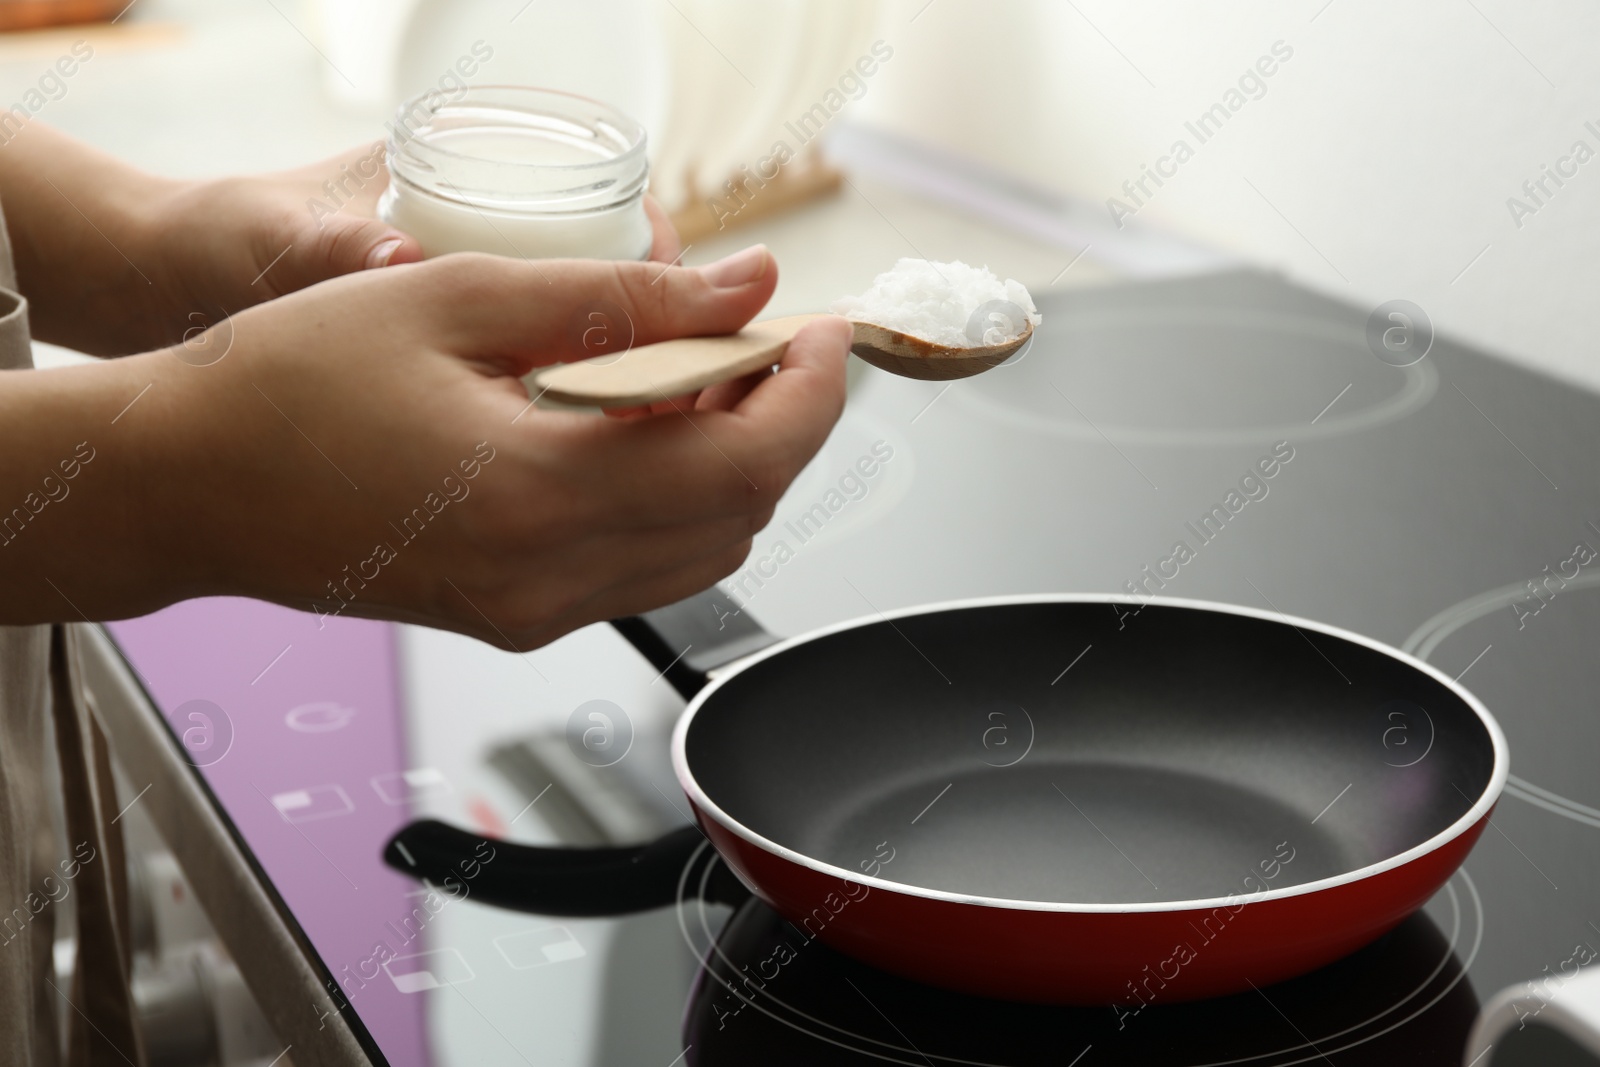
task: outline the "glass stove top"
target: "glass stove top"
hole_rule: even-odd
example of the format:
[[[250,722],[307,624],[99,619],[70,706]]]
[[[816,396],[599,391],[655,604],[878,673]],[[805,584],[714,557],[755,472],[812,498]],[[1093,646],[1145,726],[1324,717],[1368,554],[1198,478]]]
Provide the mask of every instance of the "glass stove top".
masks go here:
[[[110,628],[180,733],[191,700],[222,709],[232,746],[202,772],[319,952],[335,992],[307,1010],[351,1012],[384,1060],[396,1064],[904,1063],[909,1064],[1457,1064],[1478,1003],[1500,989],[1600,955],[1600,656],[1600,399],[1440,339],[1421,363],[1401,369],[1376,359],[1365,343],[1366,315],[1258,273],[1238,273],[1044,296],[1035,343],[1020,362],[951,387],[868,375],[840,429],[757,543],[758,555],[873,441],[890,441],[895,455],[854,509],[759,588],[747,585],[749,611],[778,633],[914,603],[988,594],[1121,590],[1145,577],[1263,454],[1288,441],[1295,458],[1167,580],[1162,593],[1276,608],[1361,632],[1416,653],[1468,685],[1499,718],[1512,748],[1512,784],[1464,869],[1415,917],[1368,949],[1311,976],[1218,1001],[1117,1010],[1028,1007],[959,997],[875,972],[806,939],[759,903],[708,907],[688,892],[675,908],[610,920],[544,920],[463,901],[440,903],[380,863],[380,847],[404,821],[424,814],[533,843],[557,840],[529,791],[487,765],[487,752],[532,730],[560,731],[585,701],[610,700],[636,732],[631,783],[681,805],[662,766],[663,733],[682,703],[614,633],[596,626],[523,658],[433,631],[311,616],[236,599],[192,602]],[[769,978],[751,981],[782,943],[793,958]]]

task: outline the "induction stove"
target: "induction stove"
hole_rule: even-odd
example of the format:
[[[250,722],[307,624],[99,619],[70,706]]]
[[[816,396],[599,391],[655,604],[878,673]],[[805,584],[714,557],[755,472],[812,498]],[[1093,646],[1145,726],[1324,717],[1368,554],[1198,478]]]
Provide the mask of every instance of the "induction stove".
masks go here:
[[[285,749],[200,769],[316,948],[339,1007],[359,1020],[374,1063],[872,1063],[1008,1065],[1389,1063],[1458,1064],[1478,1003],[1505,986],[1525,983],[1531,1023],[1572,965],[1600,956],[1600,719],[1592,707],[1600,672],[1600,481],[1600,398],[1448,339],[1408,311],[1405,345],[1375,343],[1395,321],[1388,310],[1350,307],[1263,272],[1243,271],[1036,295],[1043,320],[1030,347],[1002,368],[960,383],[922,383],[869,373],[858,382],[842,425],[757,538],[751,564],[722,584],[727,595],[780,635],[911,604],[983,595],[1070,591],[1142,593],[1230,602],[1317,619],[1403,648],[1458,678],[1494,712],[1510,740],[1512,782],[1471,857],[1423,911],[1367,948],[1315,974],[1219,1000],[1142,1008],[1050,1008],[968,998],[879,973],[808,940],[759,902],[708,904],[687,878],[675,907],[617,919],[545,920],[460,901],[444,909],[357,988],[343,970],[355,944],[394,940],[416,889],[376,865],[386,837],[403,818],[435,814],[494,835],[548,841],[536,803],[497,780],[485,754],[612,691],[639,727],[633,759],[660,759],[659,739],[682,703],[617,635],[596,626],[523,658],[432,631],[342,620],[361,641],[397,641],[398,657],[333,658],[345,675],[400,683],[399,740],[384,741],[387,763],[320,764],[313,784]],[[308,616],[236,601],[228,627],[189,604],[112,628],[170,718],[196,697],[284,718],[310,699],[286,653],[265,696],[250,678],[224,681],[160,659],[157,641],[182,640],[196,659],[232,640],[265,665]],[[880,480],[832,510],[826,529],[797,526],[858,458],[880,444],[891,451]],[[1405,724],[1396,752],[1426,751],[1426,722]],[[1248,477],[1264,455],[1290,456],[1270,483]]]

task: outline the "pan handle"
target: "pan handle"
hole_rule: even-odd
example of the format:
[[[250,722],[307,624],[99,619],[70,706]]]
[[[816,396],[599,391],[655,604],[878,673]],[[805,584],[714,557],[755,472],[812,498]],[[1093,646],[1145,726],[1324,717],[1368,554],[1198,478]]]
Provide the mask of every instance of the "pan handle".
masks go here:
[[[779,639],[766,631],[739,605],[715,586],[708,590],[651,612],[611,621],[614,628],[638,650],[686,700],[704,686],[711,671],[775,643]]]
[[[444,893],[523,912],[572,917],[614,916],[671,905],[678,900],[680,883],[708,902],[736,906],[751,895],[748,889],[732,874],[696,827],[683,827],[645,845],[628,847],[577,848],[546,848],[490,839],[436,820],[426,819],[408,823],[391,838],[383,850],[384,861],[399,872],[442,888]]]
[[[707,902],[737,905],[751,895],[710,848],[701,849],[704,837],[695,827],[684,827],[641,847],[547,848],[491,840],[434,819],[412,821],[393,836],[383,850],[384,862],[399,872],[456,893],[466,893],[483,902],[515,910],[567,917],[612,916],[670,905],[678,899],[680,882],[698,891]],[[651,612],[612,621],[613,627],[649,661],[686,700],[707,684],[709,672],[778,641],[729,597],[715,587]]]

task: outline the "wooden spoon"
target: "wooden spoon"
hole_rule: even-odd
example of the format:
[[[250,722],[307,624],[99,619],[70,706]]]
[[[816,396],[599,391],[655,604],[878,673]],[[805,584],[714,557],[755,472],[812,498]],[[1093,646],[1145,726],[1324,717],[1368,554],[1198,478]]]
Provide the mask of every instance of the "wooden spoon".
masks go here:
[[[854,329],[853,353],[875,367],[903,377],[942,381],[970,377],[1002,364],[1030,340],[1033,329],[1032,323],[1024,323],[1023,331],[1015,339],[995,345],[960,348],[943,346],[917,337],[871,323],[852,322]]]
[[[532,376],[542,395],[563,403],[604,407],[634,407],[692,392],[777,364],[799,328],[822,316],[806,314],[753,323],[734,335],[675,339],[635,348],[626,352],[548,368]],[[874,366],[897,375],[924,380],[952,380],[971,376],[998,366],[1026,344],[1033,331],[1029,323],[1019,337],[998,345],[954,349],[870,323],[854,322],[853,353]]]

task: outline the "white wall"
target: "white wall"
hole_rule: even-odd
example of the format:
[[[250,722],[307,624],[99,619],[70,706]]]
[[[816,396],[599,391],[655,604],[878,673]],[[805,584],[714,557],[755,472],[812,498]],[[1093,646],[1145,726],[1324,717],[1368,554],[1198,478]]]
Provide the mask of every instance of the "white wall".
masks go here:
[[[1197,152],[1136,217],[1284,269],[1305,283],[1367,305],[1402,296],[1424,306],[1440,329],[1600,389],[1600,302],[1592,295],[1600,276],[1600,156],[1590,162],[1518,229],[1505,202],[1580,139],[1600,154],[1600,137],[1583,128],[1588,118],[1600,129],[1600,9],[1572,0],[1522,6],[1507,0],[1333,0],[1116,3],[1104,0],[889,0],[880,34],[897,52],[854,116],[984,159],[1043,185],[1102,204],[1182,136]],[[1247,102],[1212,140],[1200,145],[1184,128],[1280,38],[1293,50],[1260,99]]]

